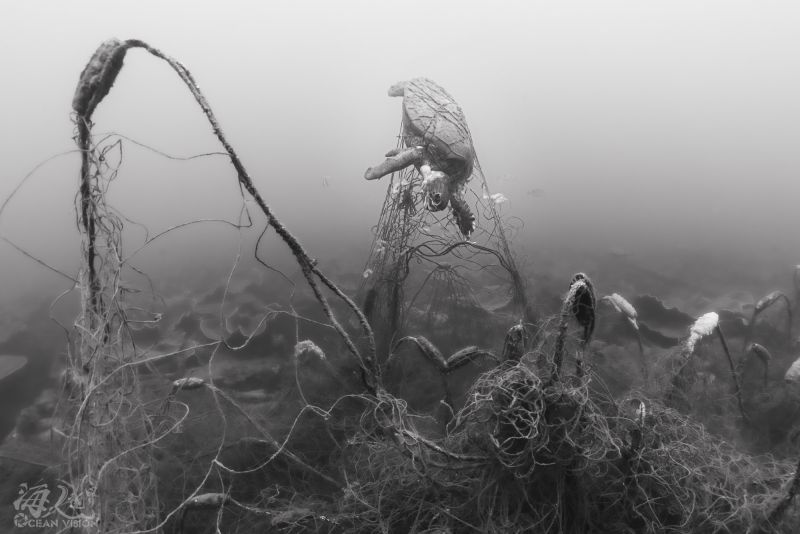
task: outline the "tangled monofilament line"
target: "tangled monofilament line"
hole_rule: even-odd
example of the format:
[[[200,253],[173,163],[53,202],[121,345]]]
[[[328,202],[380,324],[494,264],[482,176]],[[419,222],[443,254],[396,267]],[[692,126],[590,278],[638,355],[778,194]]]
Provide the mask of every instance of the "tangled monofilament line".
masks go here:
[[[699,532],[742,532],[759,524],[758,534],[778,525],[800,487],[789,463],[748,456],[683,415],[656,402],[636,398],[637,414],[628,414],[629,400],[620,403],[592,386],[596,377],[580,368],[573,374],[539,370],[532,360],[542,360],[559,371],[566,347],[567,323],[574,318],[583,326],[582,348],[589,344],[594,323],[594,295],[588,277],[575,278],[563,303],[552,355],[541,340],[533,353],[524,354],[528,331],[522,321],[511,329],[503,352],[508,358],[478,378],[442,436],[430,437],[424,429],[435,417],[412,413],[407,401],[384,390],[371,329],[364,314],[320,269],[264,202],[222,132],[190,73],[179,63],[139,40],[104,42],[83,72],[74,105],[83,166],[77,209],[85,263],[79,277],[83,307],[70,340],[66,411],[70,479],[86,499],[83,512],[99,513],[98,531],[145,533],[205,520],[205,528],[258,530],[362,532],[388,531]],[[105,202],[108,189],[118,170],[108,156],[122,146],[115,140],[92,140],[90,114],[108,92],[128,47],[139,47],[168,62],[191,90],[236,168],[240,192],[250,194],[265,214],[268,223],[287,243],[328,322],[266,306],[255,329],[237,329],[244,339],[232,344],[220,333],[215,340],[154,353],[136,346],[133,323],[158,323],[157,314],[137,305],[124,274],[137,271],[122,250],[122,229],[128,220]],[[464,265],[483,270],[488,256],[510,276],[518,298],[527,301],[495,204],[480,205],[491,224],[481,230],[490,246],[461,240],[452,222],[432,213],[420,216],[410,174],[384,205],[373,253],[375,271],[395,285],[394,301],[401,302],[403,282],[411,261],[430,261],[446,294],[473,305],[475,300],[458,273],[440,262],[449,253]],[[276,409],[253,408],[215,381],[212,367],[219,350],[240,351],[252,343],[260,326],[282,314],[336,331],[340,347],[297,337],[289,366],[298,389],[271,398]],[[208,351],[208,378],[186,375],[170,381],[149,366],[201,348]],[[403,338],[440,364],[444,375],[462,362],[492,354],[469,346],[446,359],[423,336]],[[303,369],[317,364],[337,390],[335,401],[311,401],[311,388],[303,388]],[[324,287],[355,315],[364,337],[355,341],[337,318]],[[333,364],[340,352],[354,356],[355,366]],[[237,230],[253,226],[244,207]],[[224,303],[242,248],[221,294]],[[283,430],[268,418],[287,415]],[[798,529],[797,513],[781,527]],[[433,220],[444,229],[433,233],[424,224]],[[361,389],[340,393],[359,379]],[[304,448],[294,449],[295,442],[309,436]],[[145,246],[160,236],[146,233]],[[489,193],[476,159],[483,190]],[[220,304],[219,323],[226,319]]]
[[[269,224],[289,247],[313,293],[334,328],[361,366],[365,388],[374,392],[380,383],[379,369],[375,364],[375,347],[371,330],[361,310],[329,279],[320,271],[293,235],[279,222],[256,189],[243,165],[222,132],[213,113],[192,76],[183,65],[142,41],[110,39],[101,45],[83,70],[73,101],[77,131],[76,140],[81,150],[81,181],[77,210],[83,242],[82,251],[85,262],[81,273],[82,313],[75,325],[79,340],[70,357],[70,375],[80,387],[75,390],[78,406],[68,444],[69,448],[71,479],[76,482],[76,489],[91,499],[85,503],[86,510],[98,518],[97,530],[112,531],[161,528],[165,522],[157,520],[158,501],[153,486],[154,477],[140,466],[150,465],[150,448],[173,430],[174,426],[165,433],[153,432],[155,427],[141,402],[136,367],[153,359],[139,357],[130,332],[125,303],[128,289],[122,282],[122,270],[125,262],[121,244],[123,222],[106,204],[107,190],[117,171],[108,169],[105,152],[98,152],[92,136],[92,113],[108,93],[121,69],[128,48],[142,48],[168,63],[184,82],[203,111],[236,170],[239,184],[259,205]],[[367,350],[359,349],[334,315],[327,297],[321,291],[319,284],[327,288],[355,314],[364,332]],[[121,476],[127,472],[140,473],[136,478]],[[216,342],[212,358],[221,345]],[[102,499],[92,500],[96,492]],[[259,431],[256,421],[248,419]],[[222,413],[215,393],[215,403]],[[196,496],[202,484],[191,495]],[[283,456],[294,458],[288,451]]]
[[[471,390],[469,403],[457,415],[458,423],[441,444],[449,450],[486,458],[482,463],[438,462],[405,456],[387,442],[365,440],[353,461],[341,517],[352,522],[352,531],[366,532],[372,529],[404,529],[413,524],[416,529],[467,529],[478,532],[528,531],[611,532],[634,528],[639,532],[743,532],[764,519],[774,494],[789,482],[793,466],[785,462],[748,456],[675,411],[647,401],[647,415],[626,414],[627,399],[618,405],[607,398],[602,408],[591,399],[587,380],[548,385],[523,364],[501,366],[483,375]]]

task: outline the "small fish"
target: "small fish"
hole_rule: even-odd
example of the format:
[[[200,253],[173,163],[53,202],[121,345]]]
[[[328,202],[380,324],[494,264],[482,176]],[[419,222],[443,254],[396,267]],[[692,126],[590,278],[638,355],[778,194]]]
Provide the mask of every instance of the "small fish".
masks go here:
[[[180,390],[188,390],[197,389],[205,385],[205,380],[201,378],[197,377],[184,377],[173,381],[172,385],[171,394],[172,396]]]
[[[623,297],[617,293],[613,293],[612,295],[604,296],[601,300],[605,301],[610,303],[618,313],[623,313],[637,331],[639,328],[637,322],[638,314],[634,307]]]
[[[525,193],[529,196],[536,198],[542,198],[546,195],[544,189],[539,188],[535,188],[530,190]]]
[[[772,291],[757,302],[755,306],[755,312],[758,314],[781,298],[788,300],[780,291]]]

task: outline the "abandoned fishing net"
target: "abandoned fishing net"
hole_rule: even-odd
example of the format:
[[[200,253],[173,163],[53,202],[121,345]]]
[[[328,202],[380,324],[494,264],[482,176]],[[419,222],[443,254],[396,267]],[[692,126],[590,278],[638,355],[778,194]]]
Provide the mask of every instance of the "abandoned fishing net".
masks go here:
[[[349,392],[373,394],[379,384],[370,329],[359,307],[322,272],[291,232],[279,221],[256,188],[191,74],[181,63],[142,41],[111,39],[101,44],[80,74],[72,103],[75,137],[81,161],[75,209],[80,239],[80,271],[73,277],[60,272],[73,284],[57,300],[74,293],[81,306],[71,327],[64,326],[68,355],[56,364],[62,379],[47,450],[53,454],[52,473],[66,482],[82,502],[70,504],[87,532],[194,532],[203,525],[247,521],[315,531],[314,524],[328,521],[296,503],[293,494],[316,496],[340,488],[335,460],[342,431],[363,409],[334,401]],[[128,50],[141,49],[167,64],[187,87],[224,151],[177,157],[112,131],[95,137],[94,111],[112,92]],[[226,192],[236,204],[220,218],[194,217],[157,230],[111,201],[116,178],[129,177],[122,160],[131,146],[189,166],[190,160],[222,156],[234,166],[228,189],[215,189],[215,199],[223,200]],[[149,277],[160,241],[175,245],[199,225],[213,224],[235,233],[239,246],[222,269],[207,265],[178,276],[192,279],[189,293],[178,293],[165,274]],[[291,266],[300,267],[294,280],[258,255],[257,229],[274,231]],[[261,493],[266,478],[277,494]],[[364,342],[359,348],[350,337],[357,331]],[[189,191],[181,190],[180,202],[188,204]],[[339,428],[324,423],[335,416]],[[261,530],[248,524],[241,531]]]
[[[388,96],[402,96],[402,120],[396,148],[388,152],[384,161],[366,171],[365,179],[374,180],[388,176],[386,195],[374,233],[374,238],[359,290],[359,298],[376,333],[380,351],[385,355],[393,339],[399,339],[406,330],[421,332],[451,344],[451,349],[475,341],[469,336],[486,338],[493,333],[501,338],[511,319],[532,321],[523,283],[509,243],[510,225],[501,216],[501,205],[508,200],[502,193],[492,193],[478,160],[463,111],[450,94],[431,79],[417,78],[391,86]]]
[[[530,354],[554,363],[549,379],[522,357],[529,338],[523,322],[512,321],[500,359],[484,347],[496,322],[505,333],[511,316],[529,319],[522,285],[495,205],[504,197],[488,192],[459,108],[443,90],[431,97],[459,126],[446,136],[434,113],[421,129],[406,105],[401,150],[389,157],[419,165],[419,170],[395,169],[364,281],[364,310],[375,325],[382,316],[410,332],[394,342],[434,364],[425,373],[440,382],[437,404],[447,410],[441,419],[415,411],[409,399],[395,397],[382,380],[398,357],[376,365],[376,346],[365,313],[330,280],[265,203],[186,67],[143,42],[110,40],[99,48],[81,75],[73,106],[82,166],[76,210],[81,238],[81,269],[72,286],[80,289],[81,310],[68,336],[61,409],[49,439],[62,441],[64,460],[57,470],[83,500],[69,505],[87,524],[82,532],[502,532],[739,532],[766,533],[779,525],[800,486],[800,469],[788,487],[791,466],[785,462],[762,462],[707,434],[704,427],[657,402],[636,398],[637,413],[591,386],[592,375],[561,371],[569,322],[583,326],[582,347],[588,345],[594,328],[596,301],[592,282],[582,272],[574,276],[562,305],[553,355],[541,342]],[[117,133],[94,139],[92,113],[112,88],[127,49],[140,48],[169,64],[191,92],[236,171],[236,191],[243,203],[239,220],[224,222],[242,236],[259,221],[282,239],[306,284],[302,288],[251,251],[257,268],[237,284],[238,252],[227,276],[192,293],[163,295],[132,259],[156,239],[203,220],[178,225],[133,242],[124,228],[137,225],[108,202],[107,190],[120,171],[122,139]],[[689,333],[694,342],[715,331],[728,352],[715,313],[701,317]],[[269,293],[268,273],[292,288],[289,308]],[[493,368],[460,384],[456,375],[470,363],[483,361]],[[505,308],[491,300],[505,285],[513,289]],[[395,202],[405,172],[410,203]],[[784,520],[785,532],[797,532],[796,513]],[[264,218],[247,212],[246,199],[254,201]],[[387,301],[400,312],[391,318]],[[444,345],[458,339],[458,351]]]

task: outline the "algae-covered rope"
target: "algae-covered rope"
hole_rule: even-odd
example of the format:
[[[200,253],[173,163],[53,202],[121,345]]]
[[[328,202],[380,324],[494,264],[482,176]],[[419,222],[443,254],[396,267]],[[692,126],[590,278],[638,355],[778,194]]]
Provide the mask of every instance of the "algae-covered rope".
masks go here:
[[[114,40],[105,42],[95,54],[82,75],[73,106],[78,115],[78,142],[83,151],[81,195],[81,222],[88,235],[87,255],[89,274],[90,301],[94,312],[102,311],[97,300],[98,284],[95,270],[95,223],[90,213],[91,199],[91,183],[89,175],[89,152],[91,115],[95,108],[108,92],[122,66],[122,60],[127,48],[143,48],[151,54],[167,62],[184,82],[205,114],[215,135],[223,146],[236,170],[239,182],[255,200],[267,218],[269,224],[289,247],[301,267],[303,274],[331,323],[350,351],[358,360],[364,374],[365,387],[374,394],[380,386],[380,370],[376,360],[374,335],[361,309],[331,280],[318,269],[315,261],[307,253],[299,242],[277,218],[261,196],[237,154],[226,138],[211,108],[191,74],[181,63],[141,40],[131,39],[122,42]],[[350,337],[332,313],[330,306],[317,284],[315,276],[349,307],[357,317],[368,342],[368,354],[362,355]]]

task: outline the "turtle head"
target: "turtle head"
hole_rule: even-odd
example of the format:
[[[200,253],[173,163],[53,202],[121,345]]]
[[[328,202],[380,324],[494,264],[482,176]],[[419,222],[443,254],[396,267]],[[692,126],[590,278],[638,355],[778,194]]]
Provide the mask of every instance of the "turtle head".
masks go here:
[[[451,193],[449,187],[449,177],[445,174],[435,170],[431,175],[430,179],[426,179],[423,185],[423,190],[426,195],[428,209],[432,211],[440,211],[446,208],[450,200]]]

